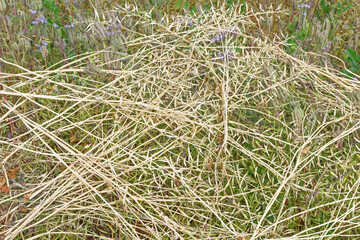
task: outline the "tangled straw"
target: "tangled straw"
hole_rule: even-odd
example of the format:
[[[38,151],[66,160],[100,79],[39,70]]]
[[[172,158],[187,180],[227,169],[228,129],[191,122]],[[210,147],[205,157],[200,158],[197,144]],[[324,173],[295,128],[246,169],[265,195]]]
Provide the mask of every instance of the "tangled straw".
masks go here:
[[[322,199],[320,205],[315,201],[316,195],[305,201],[320,186],[311,185],[313,180],[333,178],[329,166],[351,167],[352,158],[345,164],[342,157],[329,152],[329,148],[345,138],[355,157],[360,148],[349,139],[357,139],[360,126],[357,99],[359,84],[349,80],[332,69],[316,66],[287,54],[284,50],[286,41],[272,41],[255,32],[258,17],[264,14],[282,14],[279,10],[263,13],[241,12],[241,8],[221,9],[210,9],[208,13],[190,20],[170,20],[166,16],[161,23],[151,19],[150,14],[119,7],[113,12],[125,17],[121,20],[128,34],[116,47],[67,59],[43,71],[32,71],[0,58],[0,60],[21,70],[18,74],[0,73],[2,88],[0,94],[8,97],[0,102],[5,113],[0,117],[1,164],[6,184],[11,185],[5,166],[20,165],[24,189],[13,187],[10,194],[1,198],[2,213],[0,231],[7,239],[25,238],[34,239],[44,236],[95,237],[105,239],[239,239],[275,238],[303,239],[340,236],[354,233],[359,226],[358,181],[354,178],[342,188],[342,194],[338,194],[338,188],[317,190]],[[331,215],[324,215],[325,221],[319,225],[311,221],[311,215],[332,209]],[[15,124],[11,140],[5,133],[9,127],[9,120]],[[217,35],[236,28],[235,34],[223,34],[220,41],[212,41]],[[101,23],[89,24],[88,33],[92,32]],[[339,132],[334,137],[326,134],[331,128]],[[219,52],[226,54],[231,52],[231,59],[217,56]],[[315,166],[324,171],[318,172],[309,171]]]

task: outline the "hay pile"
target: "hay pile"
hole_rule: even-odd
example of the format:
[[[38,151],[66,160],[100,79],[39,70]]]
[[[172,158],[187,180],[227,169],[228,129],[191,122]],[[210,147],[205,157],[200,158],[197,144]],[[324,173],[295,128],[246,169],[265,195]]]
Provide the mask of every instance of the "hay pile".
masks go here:
[[[281,11],[254,13],[244,8],[212,9],[206,14],[194,18],[189,16],[163,19],[158,22],[151,19],[150,14],[124,8],[119,8],[108,13],[108,21],[120,23],[128,30],[126,36],[115,34],[109,39],[103,34],[104,23],[96,20],[87,27],[89,39],[107,39],[113,42],[112,48],[71,58],[43,71],[31,71],[1,58],[1,61],[21,69],[21,74],[0,73],[1,90],[0,149],[3,186],[10,186],[11,192],[1,195],[0,233],[7,239],[11,239],[65,236],[72,239],[92,236],[96,239],[244,239],[289,237],[293,239],[318,238],[356,233],[359,223],[358,189],[359,185],[356,161],[359,157],[359,83],[346,78],[333,69],[320,67],[287,54],[284,50],[287,39],[267,40],[259,27],[261,17],[282,15]],[[11,121],[16,131],[9,137],[8,127]],[[12,180],[8,175],[12,168],[16,173]]]

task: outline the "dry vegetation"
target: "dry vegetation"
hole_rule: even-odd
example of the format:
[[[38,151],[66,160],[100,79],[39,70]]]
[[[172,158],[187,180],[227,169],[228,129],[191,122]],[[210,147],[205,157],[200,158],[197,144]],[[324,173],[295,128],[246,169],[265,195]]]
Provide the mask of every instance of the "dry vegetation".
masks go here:
[[[282,16],[281,10],[254,13],[248,9],[241,13],[241,8],[215,9],[200,17],[182,16],[172,19],[165,16],[161,22],[154,21],[148,13],[130,9],[117,8],[107,15],[107,23],[96,19],[86,28],[95,41],[105,37],[105,24],[120,23],[128,27],[128,37],[118,36],[112,38],[114,47],[69,58],[43,70],[34,71],[2,58],[1,62],[16,69],[16,73],[6,72],[0,73],[1,88],[0,143],[1,165],[0,234],[6,239],[95,239],[324,239],[356,236],[360,234],[359,178],[358,167],[360,139],[359,105],[360,101],[359,82],[351,79],[331,68],[325,68],[288,54],[283,50],[287,41],[282,35],[269,40],[259,29],[260,16]],[[10,123],[16,129],[10,138],[5,130]]]

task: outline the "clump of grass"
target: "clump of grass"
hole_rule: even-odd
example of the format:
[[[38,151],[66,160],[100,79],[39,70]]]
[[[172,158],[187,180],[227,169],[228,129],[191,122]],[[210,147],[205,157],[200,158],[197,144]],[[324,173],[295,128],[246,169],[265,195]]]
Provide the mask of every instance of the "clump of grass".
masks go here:
[[[11,191],[0,200],[2,214],[0,232],[7,239],[33,239],[45,236],[72,238],[83,236],[106,239],[199,239],[330,238],[359,235],[358,176],[357,159],[359,155],[359,83],[348,79],[341,72],[309,63],[286,53],[287,39],[268,39],[259,28],[260,16],[283,15],[280,9],[263,12],[255,12],[241,8],[210,8],[206,14],[172,18],[166,15],[161,22],[151,19],[151,14],[142,12],[130,6],[126,8],[119,7],[108,13],[109,19],[96,18],[83,32],[101,50],[73,55],[51,65],[46,61],[44,69],[31,69],[3,58],[0,61],[11,71],[1,72],[1,128],[0,142],[2,175]],[[6,172],[14,166],[21,166],[16,178],[10,180]],[[121,34],[106,34],[107,27],[113,28],[121,23]],[[58,53],[64,55],[64,49]]]

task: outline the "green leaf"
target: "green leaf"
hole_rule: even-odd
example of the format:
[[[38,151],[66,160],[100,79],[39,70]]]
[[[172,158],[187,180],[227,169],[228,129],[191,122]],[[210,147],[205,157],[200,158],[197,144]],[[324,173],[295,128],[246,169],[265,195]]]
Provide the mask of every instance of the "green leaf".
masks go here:
[[[181,8],[182,1],[180,0],[178,0],[176,3],[176,7],[179,8]]]
[[[241,0],[241,5],[242,3],[240,11],[242,13],[244,13],[246,10],[245,4],[246,4],[245,0]]]
[[[184,6],[184,8],[189,9],[189,2],[186,0]]]
[[[348,6],[344,8],[343,7],[343,12],[344,12],[349,9],[354,5],[352,4]]]
[[[342,69],[339,71],[345,74],[350,78],[352,78],[354,76],[353,73],[348,71],[344,69]]]
[[[195,6],[192,6],[191,9],[191,14],[194,15],[197,13],[197,10]]]
[[[232,0],[227,0],[227,9],[231,8],[233,5],[233,4]]]
[[[55,18],[59,18],[60,16],[59,12],[60,10],[58,6],[57,6],[55,1],[45,0],[44,1],[45,8],[49,10],[49,12],[53,13],[55,17]]]
[[[360,55],[356,53],[357,52],[351,49],[346,49],[346,51],[347,55],[355,61],[358,62],[360,61]]]
[[[354,67],[352,68],[350,68],[350,70],[351,72],[356,74],[358,69],[359,68]]]
[[[321,8],[325,8],[325,1],[323,0],[321,0],[320,3]]]

